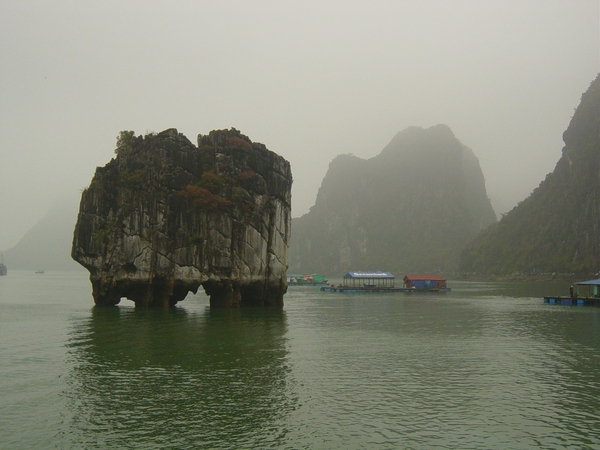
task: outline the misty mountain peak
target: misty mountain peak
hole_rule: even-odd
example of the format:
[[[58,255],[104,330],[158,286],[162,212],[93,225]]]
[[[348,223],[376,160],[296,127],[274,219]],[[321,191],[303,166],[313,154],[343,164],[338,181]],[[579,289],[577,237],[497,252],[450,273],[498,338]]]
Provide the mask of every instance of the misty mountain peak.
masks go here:
[[[443,124],[439,124],[428,128],[424,128],[416,126],[409,127],[397,133],[391,141],[376,158],[379,158],[387,162],[390,158],[404,158],[409,157],[413,158],[413,163],[418,163],[433,158],[458,156],[463,146],[448,126]]]
[[[495,222],[496,218],[486,193],[484,178],[478,161],[472,151],[463,145],[446,125],[438,125],[428,128],[410,127],[398,133],[379,155],[367,160],[350,155],[340,155],[333,160],[319,190],[316,203],[309,213],[294,220],[289,262],[291,270],[302,272],[318,271],[332,275],[347,270],[371,270],[452,272],[456,269],[461,248],[482,229]]]

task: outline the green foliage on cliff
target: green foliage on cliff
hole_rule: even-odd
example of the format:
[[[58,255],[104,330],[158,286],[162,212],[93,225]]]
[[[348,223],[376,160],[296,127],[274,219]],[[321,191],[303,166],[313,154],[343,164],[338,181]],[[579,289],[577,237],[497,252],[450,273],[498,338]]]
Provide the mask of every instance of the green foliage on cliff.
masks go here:
[[[131,150],[135,137],[134,131],[123,130],[125,131],[121,131],[117,137],[117,146],[114,152],[118,155]]]
[[[466,247],[461,256],[460,270],[466,275],[479,276],[522,274],[577,274],[589,276],[600,271],[600,77],[597,77],[583,96],[568,128],[563,135],[565,144],[562,155],[555,168],[529,197],[504,216],[500,222],[484,231]]]
[[[197,184],[198,186],[203,188],[207,190],[213,194],[219,194],[225,182],[223,178],[217,174],[212,170],[204,172],[201,176]]]
[[[317,201],[309,213],[292,221],[292,237],[289,255],[290,270],[296,272],[318,272],[341,276],[346,270],[386,270],[399,274],[422,271],[451,273],[457,269],[460,251],[480,230],[495,222],[496,218],[486,193],[484,180],[478,161],[473,152],[458,141],[447,126],[440,125],[427,129],[412,127],[400,132],[378,156],[365,160],[349,155],[341,155],[333,160],[319,190]]]

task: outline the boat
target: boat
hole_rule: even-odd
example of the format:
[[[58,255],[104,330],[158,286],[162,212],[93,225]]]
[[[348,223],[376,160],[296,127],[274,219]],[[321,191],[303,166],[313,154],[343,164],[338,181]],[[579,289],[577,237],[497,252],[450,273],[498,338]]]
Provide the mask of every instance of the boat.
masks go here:
[[[43,270],[36,270],[35,273],[38,274],[42,274],[46,272]]]
[[[5,264],[4,263],[4,259],[3,254],[0,254],[0,276],[4,276],[7,275],[7,268]]]
[[[375,271],[377,272],[349,272],[344,275],[343,280],[343,284],[339,284],[338,286],[332,285],[321,287],[321,291],[328,292],[351,293],[380,293],[401,292],[405,293],[424,292],[449,292],[450,288],[447,287],[445,278],[435,275],[406,275],[403,280],[404,282],[402,287],[395,287],[395,276],[389,272]]]
[[[566,305],[570,306],[575,305],[580,306],[591,305],[600,306],[600,278],[573,283],[573,284],[570,288],[570,296],[544,296],[544,303],[553,304]]]
[[[288,274],[286,275],[288,286],[322,286],[327,284],[328,280],[323,275],[317,274],[304,275],[300,274]]]

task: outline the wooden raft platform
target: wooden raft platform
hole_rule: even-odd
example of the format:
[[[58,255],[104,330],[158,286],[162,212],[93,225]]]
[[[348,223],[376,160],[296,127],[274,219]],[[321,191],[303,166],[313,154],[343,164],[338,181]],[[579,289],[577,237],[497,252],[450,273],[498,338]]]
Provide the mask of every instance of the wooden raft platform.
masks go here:
[[[406,288],[384,287],[362,287],[340,286],[324,286],[319,289],[325,292],[348,293],[395,293],[399,292],[408,293],[425,293],[432,292],[430,293],[443,292],[450,292],[450,288],[436,289],[418,289]]]
[[[580,297],[576,297],[574,298],[566,296],[544,296],[544,303],[561,305],[574,306],[600,306],[600,298]]]

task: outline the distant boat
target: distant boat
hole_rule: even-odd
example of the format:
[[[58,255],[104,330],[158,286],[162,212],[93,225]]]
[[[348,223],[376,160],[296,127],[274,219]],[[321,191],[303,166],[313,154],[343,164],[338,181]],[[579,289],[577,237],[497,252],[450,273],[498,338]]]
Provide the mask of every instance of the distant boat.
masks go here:
[[[315,274],[308,275],[294,274],[287,274],[287,280],[288,286],[319,286],[326,285],[328,281],[323,275]]]
[[[4,276],[7,275],[7,267],[2,263],[0,263],[0,276]]]
[[[43,270],[36,270],[35,273],[38,274],[42,274],[46,272]]]

